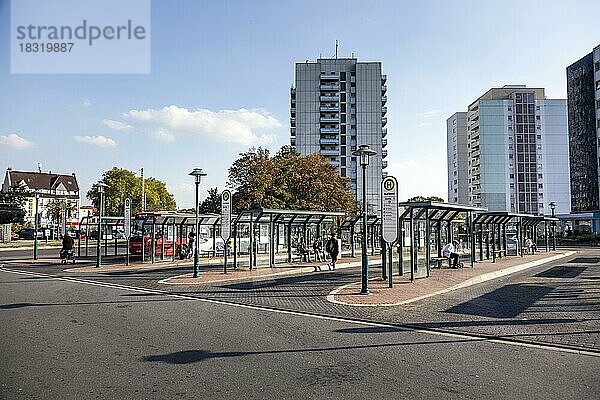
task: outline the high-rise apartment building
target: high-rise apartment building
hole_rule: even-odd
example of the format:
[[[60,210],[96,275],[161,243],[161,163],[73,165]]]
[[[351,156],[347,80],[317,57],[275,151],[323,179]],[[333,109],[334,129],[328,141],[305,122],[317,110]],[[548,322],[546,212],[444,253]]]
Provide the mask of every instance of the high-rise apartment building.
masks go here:
[[[590,53],[578,61],[567,67],[567,82],[569,145],[570,153],[571,188],[571,211],[575,213],[600,211],[600,162],[599,158],[600,134],[600,45]]]
[[[447,120],[447,148],[448,170],[448,202],[460,204],[468,204],[468,171],[464,166],[468,164],[467,137],[467,128],[466,126],[467,112],[457,112]]]
[[[367,202],[370,210],[376,211],[380,209],[380,190],[381,180],[385,173],[387,152],[385,148],[387,144],[387,116],[386,75],[382,75],[382,67],[380,62],[358,62],[356,58],[335,58],[331,59],[319,59],[315,62],[306,62],[296,63],[295,74],[295,85],[291,90],[291,145],[302,155],[319,153],[328,158],[330,163],[338,168],[341,175],[350,179],[352,189],[358,200],[362,199],[362,175],[360,162],[352,153],[359,145],[368,144],[377,154],[371,158],[367,171]]]
[[[546,99],[544,88],[528,88],[523,85],[508,85],[501,88],[492,88],[471,104],[466,113],[456,113],[447,120],[449,202],[482,206],[494,211],[505,211],[534,214],[550,214],[549,202],[556,203],[556,213],[568,214],[570,209],[569,167],[566,99]]]

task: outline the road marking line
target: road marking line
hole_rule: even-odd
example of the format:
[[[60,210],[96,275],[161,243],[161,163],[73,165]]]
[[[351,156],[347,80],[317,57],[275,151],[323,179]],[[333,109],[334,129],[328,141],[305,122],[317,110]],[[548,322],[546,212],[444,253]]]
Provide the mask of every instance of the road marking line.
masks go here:
[[[288,315],[313,318],[318,319],[374,327],[393,329],[403,329],[409,331],[452,338],[465,339],[470,339],[470,341],[481,341],[490,343],[540,349],[565,353],[584,355],[596,357],[600,357],[600,352],[581,350],[549,345],[529,343],[509,340],[505,339],[496,339],[472,334],[448,332],[431,329],[416,328],[406,324],[395,325],[391,324],[357,320],[349,318],[327,316],[298,311],[283,310],[261,306],[241,304],[222,300],[207,299],[178,294],[174,294],[154,289],[148,289],[125,285],[93,281],[85,279],[57,276],[49,274],[25,271],[6,269],[3,264],[0,264],[0,271],[16,274],[49,278],[62,281],[123,290],[161,295],[188,300],[193,300],[213,304],[224,305],[253,310],[271,312]]]

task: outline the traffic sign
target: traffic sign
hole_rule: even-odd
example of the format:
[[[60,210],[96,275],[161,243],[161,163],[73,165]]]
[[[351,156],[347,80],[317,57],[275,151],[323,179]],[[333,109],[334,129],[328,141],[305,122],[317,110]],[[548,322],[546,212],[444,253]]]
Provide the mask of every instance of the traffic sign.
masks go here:
[[[124,212],[124,234],[127,239],[130,238],[131,234],[131,201],[130,197],[125,199]]]
[[[382,198],[381,196],[382,204],[382,235],[384,240],[389,244],[394,243],[398,238],[398,185],[397,181],[394,177],[388,176],[382,180]]]
[[[226,244],[231,235],[231,192],[228,190],[224,190],[221,197],[221,236]]]

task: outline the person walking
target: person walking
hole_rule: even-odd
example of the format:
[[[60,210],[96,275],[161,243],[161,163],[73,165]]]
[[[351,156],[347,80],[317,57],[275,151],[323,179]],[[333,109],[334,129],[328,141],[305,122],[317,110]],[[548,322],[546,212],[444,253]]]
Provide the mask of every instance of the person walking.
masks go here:
[[[188,235],[187,257],[189,259],[193,257],[194,255],[195,245],[196,235],[195,230],[193,227],[191,231]]]
[[[331,270],[335,270],[336,263],[339,252],[339,242],[335,236],[335,232],[331,232],[331,236],[328,241],[326,246],[326,250],[329,254],[331,258],[331,262],[328,265],[328,269]]]

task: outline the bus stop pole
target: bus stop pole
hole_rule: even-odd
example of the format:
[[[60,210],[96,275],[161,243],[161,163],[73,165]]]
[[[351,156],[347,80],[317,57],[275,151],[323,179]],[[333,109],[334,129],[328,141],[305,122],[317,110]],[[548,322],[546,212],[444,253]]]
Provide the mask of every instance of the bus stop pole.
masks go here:
[[[388,255],[388,287],[391,288],[393,287],[393,253],[394,243],[390,243],[388,247],[389,252]]]

